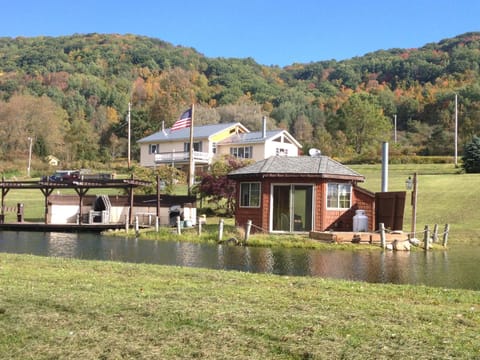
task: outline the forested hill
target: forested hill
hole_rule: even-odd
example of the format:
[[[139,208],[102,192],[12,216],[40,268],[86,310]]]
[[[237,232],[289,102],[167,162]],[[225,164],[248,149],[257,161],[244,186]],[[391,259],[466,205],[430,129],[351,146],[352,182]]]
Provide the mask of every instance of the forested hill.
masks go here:
[[[34,139],[34,156],[41,158],[51,154],[67,162],[82,160],[107,160],[125,155],[127,140],[125,121],[129,101],[132,105],[131,121],[132,142],[160,129],[163,122],[167,128],[192,101],[196,104],[196,123],[240,121],[252,129],[259,129],[262,115],[267,115],[271,126],[286,128],[307,148],[318,147],[326,155],[368,159],[378,156],[381,141],[393,141],[393,125],[396,118],[397,141],[392,150],[404,154],[453,155],[455,93],[458,97],[459,147],[480,132],[480,33],[468,33],[415,49],[397,49],[381,50],[343,61],[326,60],[304,64],[293,64],[284,68],[259,65],[252,59],[208,58],[191,48],[176,46],[161,40],[135,35],[115,35],[93,34],[58,37],[0,38],[0,159],[8,160],[26,151],[28,138]]]

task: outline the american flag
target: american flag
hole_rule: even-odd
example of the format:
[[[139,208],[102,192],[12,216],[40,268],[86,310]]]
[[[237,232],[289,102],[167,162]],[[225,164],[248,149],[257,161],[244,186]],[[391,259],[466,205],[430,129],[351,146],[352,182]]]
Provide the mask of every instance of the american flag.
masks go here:
[[[189,108],[189,109],[182,113],[178,120],[174,123],[170,130],[171,131],[179,130],[185,128],[186,128],[191,126],[192,114],[192,108]]]

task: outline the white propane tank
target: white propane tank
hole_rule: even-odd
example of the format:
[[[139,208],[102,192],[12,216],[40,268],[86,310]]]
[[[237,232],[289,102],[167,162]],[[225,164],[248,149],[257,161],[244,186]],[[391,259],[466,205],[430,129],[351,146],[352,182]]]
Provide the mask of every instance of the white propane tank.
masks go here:
[[[368,218],[365,214],[365,210],[356,210],[356,214],[353,218],[353,231],[356,232],[367,232],[368,230]]]

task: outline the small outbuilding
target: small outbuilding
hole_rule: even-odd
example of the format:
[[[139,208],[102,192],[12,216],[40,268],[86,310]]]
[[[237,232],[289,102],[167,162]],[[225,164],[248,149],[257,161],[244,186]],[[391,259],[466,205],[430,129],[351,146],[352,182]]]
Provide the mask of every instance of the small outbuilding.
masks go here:
[[[93,224],[97,223],[108,224],[124,224],[128,217],[130,206],[130,201],[129,196],[123,195],[90,195],[84,196],[82,203],[82,212],[79,211],[78,197],[74,195],[51,195],[48,199],[48,211],[47,224],[74,224],[80,222],[79,215],[81,212],[84,218],[80,221],[85,224]],[[182,221],[187,221],[195,226],[197,217],[196,208],[196,200],[194,196],[175,196],[162,194],[159,199],[154,195],[137,195],[133,196],[133,203],[132,216],[138,219],[140,225],[154,225],[157,215],[159,220],[159,225],[164,226],[175,225],[179,215]],[[161,201],[157,210],[157,200]]]
[[[231,172],[228,177],[235,180],[237,197],[235,216],[236,226],[244,226],[250,219],[254,225],[253,229],[260,228],[267,232],[274,233],[286,233],[320,231],[353,231],[354,216],[359,209],[366,222],[366,231],[373,231],[375,218],[375,194],[357,185],[366,179],[357,172],[324,155],[292,157],[282,156],[274,156]]]

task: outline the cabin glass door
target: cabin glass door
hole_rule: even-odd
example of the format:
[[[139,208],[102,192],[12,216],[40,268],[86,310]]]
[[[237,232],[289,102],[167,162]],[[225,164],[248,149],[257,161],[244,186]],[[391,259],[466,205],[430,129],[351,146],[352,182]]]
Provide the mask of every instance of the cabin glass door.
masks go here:
[[[274,185],[272,193],[273,194],[271,214],[272,214],[272,231],[293,232],[304,232],[312,230],[313,206],[313,186],[309,185]]]

